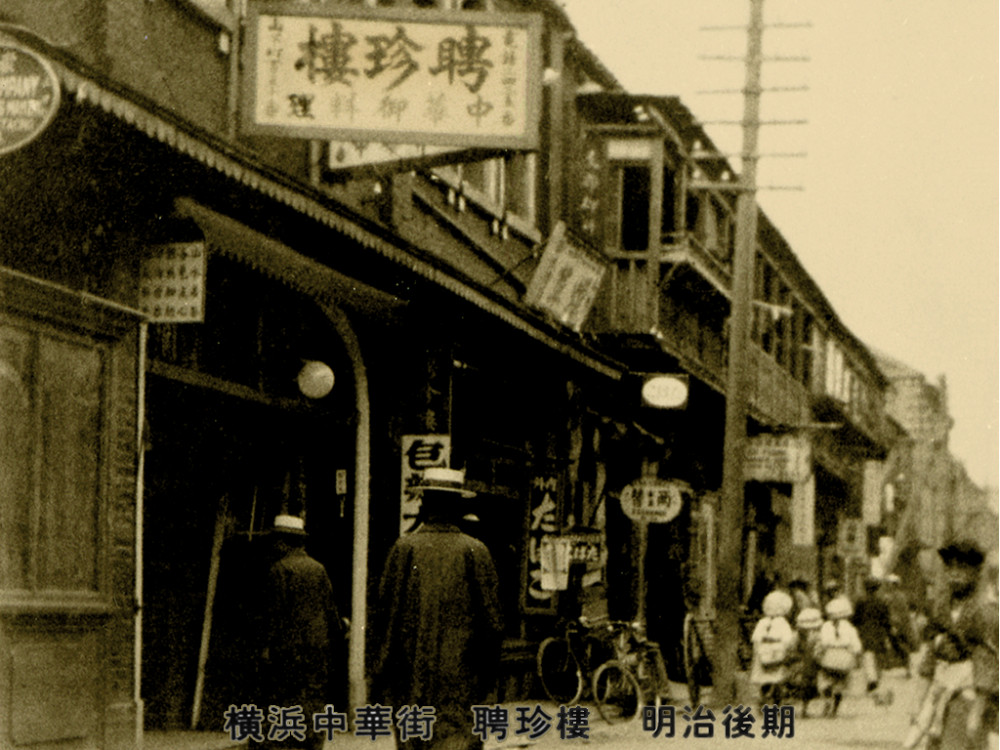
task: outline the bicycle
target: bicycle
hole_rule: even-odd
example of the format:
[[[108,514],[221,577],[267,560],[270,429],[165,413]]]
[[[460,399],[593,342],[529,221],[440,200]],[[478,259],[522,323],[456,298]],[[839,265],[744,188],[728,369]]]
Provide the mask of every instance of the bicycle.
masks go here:
[[[600,716],[610,723],[626,721],[638,716],[640,708],[650,702],[658,709],[667,691],[668,682],[664,661],[658,644],[646,639],[639,624],[620,621],[589,621],[581,617],[579,621],[567,621],[563,635],[546,638],[540,645],[537,658],[538,674],[543,688],[550,699],[562,705],[578,703],[589,686]],[[591,674],[590,669],[595,651],[611,654]]]
[[[605,662],[595,670],[592,680],[592,692],[600,715],[610,724],[633,720],[647,707],[657,712],[664,699],[669,698],[669,683],[665,663],[658,643],[648,640],[640,623],[629,623],[619,622],[615,624],[615,657]]]
[[[590,665],[595,648],[610,651],[606,629],[600,627],[603,621],[592,622],[582,617],[577,620],[565,621],[563,635],[546,637],[540,644],[537,656],[537,673],[544,691],[551,700],[562,705],[571,705],[579,702],[590,683],[591,677]]]

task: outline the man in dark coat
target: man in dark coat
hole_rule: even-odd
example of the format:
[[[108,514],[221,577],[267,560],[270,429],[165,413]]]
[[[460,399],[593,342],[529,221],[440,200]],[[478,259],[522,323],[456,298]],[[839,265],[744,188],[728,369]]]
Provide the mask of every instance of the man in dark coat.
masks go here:
[[[880,583],[876,578],[868,578],[865,582],[865,594],[855,606],[853,622],[858,631],[864,652],[864,669],[868,692],[873,692],[879,685],[881,670],[884,668],[890,642],[891,622],[889,607],[885,600],[879,595]]]
[[[407,748],[447,748],[451,750],[482,747],[482,742],[472,732],[471,706],[484,704],[494,687],[499,662],[502,628],[497,576],[491,556],[485,544],[462,532],[457,524],[467,511],[463,499],[474,494],[464,488],[464,471],[434,467],[425,471],[420,485],[422,500],[419,528],[397,540],[390,550],[380,588],[380,644],[373,670],[372,699],[393,707],[395,713],[410,706],[434,708],[435,714],[431,738],[410,736],[399,746]]]
[[[313,713],[322,712],[327,701],[331,661],[331,640],[342,638],[342,624],[334,602],[331,581],[323,565],[307,554],[304,546],[306,537],[303,520],[295,516],[279,515],[271,532],[276,558],[269,570],[264,592],[265,614],[262,678],[265,695],[269,701],[265,709],[265,747],[288,747],[321,750],[324,736],[313,731]],[[304,722],[276,712],[271,706],[284,710],[300,705]]]

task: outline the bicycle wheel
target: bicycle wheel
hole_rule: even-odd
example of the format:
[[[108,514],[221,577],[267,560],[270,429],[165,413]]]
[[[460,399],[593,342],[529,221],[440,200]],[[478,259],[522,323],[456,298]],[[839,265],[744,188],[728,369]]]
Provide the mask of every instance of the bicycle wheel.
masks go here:
[[[544,691],[551,700],[562,705],[572,705],[578,702],[582,695],[584,687],[584,679],[582,671],[565,638],[557,637],[549,637],[541,642],[537,656],[537,672]]]
[[[687,683],[691,707],[697,708],[701,694],[701,684],[700,675],[702,662],[705,657],[704,647],[693,616],[690,614],[686,614],[683,625],[683,654],[685,677]]]
[[[639,715],[643,701],[642,691],[635,675],[628,667],[619,661],[611,660],[601,665],[593,675],[593,694],[600,715],[609,723],[619,723],[634,719]]]

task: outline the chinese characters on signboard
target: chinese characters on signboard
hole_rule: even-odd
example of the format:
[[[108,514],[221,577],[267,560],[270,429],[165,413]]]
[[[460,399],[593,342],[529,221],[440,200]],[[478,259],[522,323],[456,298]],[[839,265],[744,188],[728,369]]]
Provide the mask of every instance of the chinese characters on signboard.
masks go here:
[[[593,133],[588,133],[582,141],[580,157],[577,161],[577,177],[572,188],[573,194],[572,205],[576,219],[576,224],[583,237],[598,247],[603,246],[602,221],[602,190],[605,184],[606,161],[603,138]]]
[[[688,487],[684,482],[666,480],[643,479],[626,486],[621,493],[620,501],[623,512],[633,521],[642,522],[664,523],[671,521],[678,516],[683,506],[683,496]]]
[[[541,259],[525,293],[525,303],[549,313],[560,322],[578,332],[589,313],[600,287],[605,271],[605,265],[566,240],[565,224],[558,222],[545,246]]]
[[[811,455],[810,444],[807,438],[796,435],[759,435],[747,439],[744,467],[744,479],[764,482],[774,482],[793,483],[805,481],[811,472]]]
[[[559,529],[559,508],[560,484],[559,477],[554,473],[541,473],[533,476],[529,489],[528,550],[524,596],[524,610],[532,612],[548,612],[553,610],[556,602],[554,592],[543,585],[543,541],[550,535],[557,533]],[[567,557],[565,561],[567,576],[569,561]],[[553,547],[552,554],[556,554]],[[554,571],[550,574],[555,577]]]
[[[168,323],[201,322],[204,318],[206,252],[204,242],[184,242],[150,246],[140,264],[139,306],[152,322]]]
[[[534,14],[453,13],[349,8],[262,2],[249,7],[246,111],[248,132],[292,137],[530,149],[536,148],[541,87],[540,17]]]
[[[413,530],[421,505],[419,494],[413,490],[420,479],[423,470],[432,467],[448,467],[450,463],[451,437],[446,434],[429,434],[427,435],[403,435],[401,443],[402,468],[401,477],[401,502],[400,531],[401,535]]]

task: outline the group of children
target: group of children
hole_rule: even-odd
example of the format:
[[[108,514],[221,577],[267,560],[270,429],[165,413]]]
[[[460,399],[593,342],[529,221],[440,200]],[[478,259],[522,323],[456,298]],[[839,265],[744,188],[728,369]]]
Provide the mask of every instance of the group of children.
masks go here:
[[[763,616],[756,625],[751,638],[753,653],[750,681],[760,687],[762,703],[778,704],[787,699],[802,701],[802,716],[807,716],[809,703],[816,698],[823,698],[822,716],[836,716],[850,673],[858,666],[863,648],[858,632],[850,620],[854,610],[846,597],[834,597],[825,606],[826,620],[819,608],[811,607],[803,608],[796,614],[793,625],[789,620],[794,604],[791,596],[782,591],[771,591],[762,602]]]

